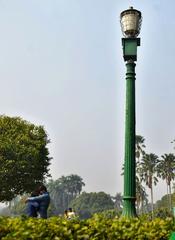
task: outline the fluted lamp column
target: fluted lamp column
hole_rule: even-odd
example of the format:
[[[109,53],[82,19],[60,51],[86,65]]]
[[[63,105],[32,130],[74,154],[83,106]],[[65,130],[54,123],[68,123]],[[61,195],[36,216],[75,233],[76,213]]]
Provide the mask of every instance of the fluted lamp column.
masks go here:
[[[137,38],[140,32],[141,25],[142,19],[141,12],[131,7],[127,10],[121,12],[120,16],[120,20],[122,31],[124,38],[122,38],[123,53],[124,61],[126,61],[126,88],[125,125],[125,143],[124,166],[124,182],[123,205],[123,210],[122,215],[126,217],[136,217],[136,209],[135,205],[136,197],[136,172],[135,149],[135,91],[135,65],[136,67],[135,61],[137,61],[137,46],[140,46],[140,38]]]

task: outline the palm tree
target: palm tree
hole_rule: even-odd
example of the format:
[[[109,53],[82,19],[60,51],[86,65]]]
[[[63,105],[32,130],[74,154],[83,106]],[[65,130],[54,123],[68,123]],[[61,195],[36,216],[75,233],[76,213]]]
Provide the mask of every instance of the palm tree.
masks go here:
[[[72,174],[68,176],[62,176],[59,180],[62,185],[67,197],[67,204],[69,207],[69,203],[81,193],[83,185],[84,187],[85,185],[85,184],[80,176],[73,174]]]
[[[136,175],[136,196],[137,210],[138,214],[140,212],[138,211],[143,212],[144,205],[145,206],[148,202],[148,196],[146,192],[145,188],[141,183],[139,180],[139,179]]]
[[[65,209],[69,207],[70,202],[80,194],[82,190],[82,187],[85,185],[81,177],[77,175],[73,174],[72,174],[68,176],[63,176],[56,180],[50,180],[47,184],[48,189],[50,193],[51,199],[52,199],[54,204],[60,213],[64,211]]]
[[[74,197],[78,197],[76,196],[80,195],[81,191],[82,191],[82,187],[85,186],[85,183],[84,183],[82,178],[79,176],[75,174],[70,174],[72,175],[68,176],[68,182],[69,180],[71,184],[70,185],[70,189],[73,196]]]
[[[136,157],[138,160],[139,163],[140,161],[141,154],[143,156],[145,153],[145,151],[143,150],[145,147],[144,143],[145,141],[144,137],[140,136],[141,135],[136,135],[136,140],[135,144],[136,148]]]
[[[140,203],[142,207],[142,204],[143,206],[142,201],[144,201],[144,199],[142,199],[143,193],[143,187],[141,183],[141,175],[140,170],[141,172],[140,168],[141,170],[140,162],[141,156],[142,158],[145,153],[144,148],[145,148],[144,141],[145,143],[145,139],[144,137],[140,135],[136,135],[135,143],[135,147],[136,153],[135,151],[136,157],[136,172],[138,175],[138,177],[136,179],[136,186],[137,198],[136,196],[137,200],[137,210],[139,211],[140,207]]]
[[[65,202],[65,197],[63,185],[61,184],[59,179],[56,180],[50,179],[48,183],[47,184],[47,188],[49,192],[51,197],[52,203],[54,206],[58,211],[58,213],[62,213],[63,212],[66,207],[67,209],[67,204]]]
[[[175,176],[175,172],[174,174],[175,168],[175,155],[171,153],[170,154],[166,154],[162,155],[157,167],[158,167],[158,174],[162,179],[166,181],[167,187],[167,196],[169,196],[169,204],[170,212],[172,207],[171,194],[171,183],[173,179],[174,181]]]
[[[138,178],[139,182],[141,182],[140,175],[140,162],[141,156],[142,158],[145,153],[144,148],[145,148],[144,141],[145,141],[144,137],[140,136],[141,135],[136,135],[136,139],[135,144],[136,151],[135,152],[137,161],[136,162],[136,170],[138,174]]]
[[[114,202],[114,207],[119,211],[123,210],[122,209],[122,201],[123,197],[122,197],[121,193],[116,193],[115,197],[112,197],[112,199]]]
[[[141,162],[141,178],[146,184],[150,190],[151,194],[151,199],[152,213],[152,217],[153,215],[153,184],[156,185],[158,181],[158,180],[155,175],[156,172],[157,174],[157,170],[158,156],[152,153],[148,154],[145,154]]]

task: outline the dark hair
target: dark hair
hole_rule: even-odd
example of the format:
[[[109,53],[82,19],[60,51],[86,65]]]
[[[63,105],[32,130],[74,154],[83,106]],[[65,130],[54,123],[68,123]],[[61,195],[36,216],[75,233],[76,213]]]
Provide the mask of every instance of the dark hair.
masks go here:
[[[42,185],[39,187],[39,190],[40,192],[43,191],[47,192],[47,190],[46,186]]]
[[[37,190],[36,190],[31,193],[31,197],[35,197],[39,195],[39,191]]]

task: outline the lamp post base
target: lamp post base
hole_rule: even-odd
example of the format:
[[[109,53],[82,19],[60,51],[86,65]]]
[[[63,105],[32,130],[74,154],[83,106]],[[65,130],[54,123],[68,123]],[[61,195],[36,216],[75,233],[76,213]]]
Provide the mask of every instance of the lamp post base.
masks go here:
[[[122,214],[123,218],[124,217],[130,218],[137,217],[135,205],[135,198],[133,197],[123,197],[124,203]]]

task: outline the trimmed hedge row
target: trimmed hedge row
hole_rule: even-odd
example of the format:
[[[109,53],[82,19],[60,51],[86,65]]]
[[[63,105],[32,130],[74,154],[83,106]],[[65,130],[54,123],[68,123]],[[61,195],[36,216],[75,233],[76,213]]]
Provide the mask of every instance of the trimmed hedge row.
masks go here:
[[[91,219],[83,220],[73,219],[75,220],[66,220],[62,218],[58,217],[53,217],[46,220],[42,219],[35,219],[22,217],[18,218],[0,217],[0,239],[5,240],[40,240],[38,239],[49,240],[53,239],[56,240],[122,240],[148,240],[146,239],[155,240],[164,240],[169,238],[171,231],[175,229],[172,219],[169,218],[164,220],[157,218],[151,221],[138,219],[114,218],[115,219],[105,218],[99,215],[95,215]]]

